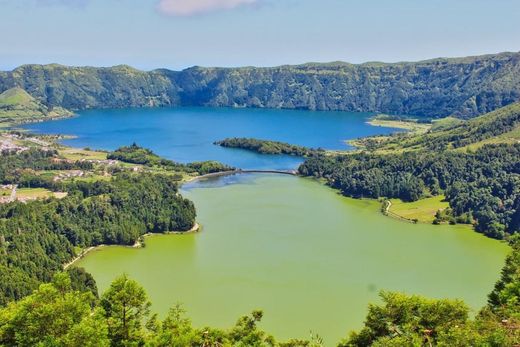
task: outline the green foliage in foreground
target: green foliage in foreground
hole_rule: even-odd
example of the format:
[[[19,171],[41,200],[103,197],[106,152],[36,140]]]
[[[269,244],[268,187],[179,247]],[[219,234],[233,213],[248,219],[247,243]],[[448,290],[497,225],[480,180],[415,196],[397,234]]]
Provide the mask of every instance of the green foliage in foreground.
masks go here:
[[[321,149],[313,149],[301,146],[276,141],[253,139],[255,138],[227,138],[223,140],[215,142],[214,144],[224,147],[233,148],[237,148],[249,150],[263,154],[283,154],[295,156],[306,157],[311,156],[320,152],[325,152]]]
[[[381,346],[390,345],[394,346],[403,345],[421,345],[425,342],[430,343],[437,340],[439,336],[452,327],[461,326],[468,322],[468,307],[461,301],[427,299],[417,296],[408,296],[398,293],[382,292],[381,297],[384,305],[370,305],[364,328],[358,332],[351,333],[350,337],[339,346],[367,346],[376,345]]]
[[[40,285],[34,293],[16,303],[12,303],[0,312],[0,345],[7,346],[109,346],[110,342],[107,337],[108,329],[103,310],[97,306],[95,298],[91,292],[82,292],[73,290],[70,279],[66,274],[60,273],[55,276],[52,283]]]
[[[10,304],[0,311],[0,346],[51,346],[55,347],[106,346],[141,346],[160,347],[217,346],[221,347],[242,346],[316,347],[321,345],[318,337],[314,342],[302,340],[294,340],[284,343],[277,343],[274,338],[257,327],[263,316],[262,311],[253,311],[250,315],[241,317],[232,329],[219,329],[208,327],[200,329],[193,327],[181,306],[174,306],[162,321],[155,315],[150,314],[150,303],[144,289],[136,282],[123,275],[115,280],[98,301],[91,292],[75,290],[72,286],[69,276],[64,273],[57,273],[51,283],[41,285],[34,293],[19,301]]]
[[[135,143],[130,146],[121,147],[114,151],[108,154],[108,159],[120,160],[124,162],[162,168],[168,170],[190,173],[197,173],[201,175],[217,172],[228,171],[233,170],[233,168],[215,161],[211,161],[197,162],[185,164],[178,163],[167,159],[162,158],[150,150],[139,146]]]
[[[144,289],[136,282],[124,275],[117,278],[99,300],[88,288],[79,289],[74,287],[67,273],[57,273],[51,284],[43,284],[32,294],[0,310],[0,346],[115,346],[139,346],[162,347],[211,346],[228,347],[235,346],[318,347],[323,345],[320,338],[311,336],[310,340],[291,340],[287,342],[278,342],[272,336],[257,327],[263,316],[262,311],[253,311],[250,315],[241,317],[231,329],[221,329],[209,327],[194,328],[180,305],[173,306],[163,321],[150,312],[150,303]],[[469,308],[461,300],[437,300],[391,292],[381,292],[382,304],[370,304],[364,326],[359,332],[351,332],[347,338],[339,343],[339,347],[392,346],[442,347],[461,346],[514,346],[520,344],[520,238],[512,238],[512,252],[508,257],[500,279],[489,297],[489,303],[473,319],[469,319]]]
[[[501,277],[490,294],[488,303],[477,315],[473,320],[468,319],[469,310],[463,302],[456,300],[436,300],[428,299],[417,296],[408,296],[398,293],[385,292],[381,293],[383,305],[370,305],[364,326],[360,331],[351,333],[349,337],[340,343],[339,347],[390,346],[440,346],[444,347],[459,346],[515,346],[520,344],[520,237],[514,237],[511,242],[512,252],[507,258]]]
[[[516,315],[504,316],[498,316],[494,314],[486,307],[477,316],[474,320],[468,319],[469,310],[463,302],[456,300],[436,300],[415,296],[407,296],[400,293],[384,292],[380,294],[383,301],[383,305],[370,305],[364,328],[357,332],[352,332],[349,337],[340,343],[339,347],[386,346],[437,346],[441,347],[461,346],[514,346],[520,342],[520,322],[517,311]]]
[[[490,311],[499,316],[506,317],[510,316],[515,318],[516,320],[520,320],[520,235],[515,235],[511,241],[512,251],[505,261],[505,265],[501,272],[501,276],[489,296],[489,303],[488,307]]]

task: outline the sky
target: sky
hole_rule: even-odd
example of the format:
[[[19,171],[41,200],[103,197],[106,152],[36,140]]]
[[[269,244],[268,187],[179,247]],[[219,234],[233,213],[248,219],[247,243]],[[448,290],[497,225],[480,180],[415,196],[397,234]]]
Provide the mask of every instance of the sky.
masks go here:
[[[413,61],[438,57],[454,57],[520,50],[520,0],[0,0],[0,70],[9,70],[26,63],[104,66],[126,64],[145,70],[160,68],[181,69],[196,65],[205,66],[271,66],[312,62],[346,61],[353,63],[372,61],[396,62],[401,61]]]

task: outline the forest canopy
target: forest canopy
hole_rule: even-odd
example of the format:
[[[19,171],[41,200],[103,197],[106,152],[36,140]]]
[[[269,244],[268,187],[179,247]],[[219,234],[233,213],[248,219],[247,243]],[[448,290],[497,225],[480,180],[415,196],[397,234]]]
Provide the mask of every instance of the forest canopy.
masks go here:
[[[148,149],[141,147],[134,143],[130,146],[121,147],[107,155],[108,159],[118,160],[129,163],[146,165],[149,166],[156,166],[167,170],[184,172],[189,173],[197,173],[201,175],[218,172],[234,170],[233,168],[224,164],[214,161],[210,161],[196,162],[185,164],[178,163],[171,160],[165,159],[159,156],[152,151]]]
[[[385,154],[361,153],[333,156],[320,156],[307,159],[299,168],[299,173],[305,176],[311,176],[326,179],[329,185],[340,190],[345,195],[360,198],[399,198],[405,201],[415,201],[428,195],[436,195],[444,193],[452,211],[453,218],[461,222],[475,223],[476,230],[494,238],[503,238],[508,234],[513,234],[520,231],[520,144],[514,145],[487,145],[473,153],[446,151],[438,153],[427,151]]]
[[[89,182],[79,181],[65,183],[64,187],[69,194],[64,198],[41,200],[26,203],[16,202],[0,205],[0,278],[0,305],[29,294],[40,282],[49,281],[55,272],[59,270],[76,255],[75,247],[85,248],[102,244],[112,244],[133,245],[144,234],[148,232],[161,233],[169,231],[187,231],[194,225],[196,212],[193,203],[178,194],[177,182],[167,175],[123,172],[116,175],[110,180]]]
[[[229,148],[237,148],[249,150],[262,154],[283,154],[295,156],[306,157],[319,153],[323,153],[324,149],[313,149],[302,146],[288,144],[283,142],[257,139],[251,138],[226,138],[213,144]]]
[[[350,153],[315,156],[307,159],[299,168],[299,174],[326,179],[329,185],[340,190],[344,195],[359,198],[398,198],[406,202],[412,202],[426,197],[444,195],[450,207],[437,213],[434,223],[448,222],[473,224],[476,230],[494,238],[503,239],[520,231],[520,103],[516,103],[468,121],[446,122],[440,126],[433,126],[431,130],[423,134],[403,133],[387,137],[376,137],[360,139],[363,149]]]

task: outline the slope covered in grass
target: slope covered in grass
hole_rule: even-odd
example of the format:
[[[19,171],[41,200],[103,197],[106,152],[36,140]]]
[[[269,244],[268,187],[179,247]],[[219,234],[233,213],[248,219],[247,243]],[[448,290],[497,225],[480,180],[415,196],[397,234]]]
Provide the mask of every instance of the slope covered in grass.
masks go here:
[[[62,117],[72,115],[69,111],[59,107],[57,107],[50,109],[33,97],[23,89],[18,87],[9,89],[0,94],[0,122],[23,122],[39,120],[49,118]]]
[[[515,103],[467,121],[455,120],[452,118],[435,122],[431,129],[425,134],[409,134],[403,133],[384,138],[378,137],[364,139],[360,141],[366,149],[374,151],[385,152],[399,152],[408,151],[427,150],[474,149],[480,148],[483,144],[512,143],[518,143],[520,140],[520,103]]]

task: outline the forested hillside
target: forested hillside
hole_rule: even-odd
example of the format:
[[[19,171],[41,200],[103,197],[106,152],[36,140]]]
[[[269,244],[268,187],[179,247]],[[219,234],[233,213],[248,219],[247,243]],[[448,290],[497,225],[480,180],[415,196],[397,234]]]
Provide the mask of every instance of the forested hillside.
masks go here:
[[[386,137],[368,137],[357,141],[365,150],[381,152],[394,152],[428,150],[441,151],[455,149],[459,150],[476,149],[485,144],[492,144],[503,143],[512,144],[520,142],[520,103],[515,103],[489,113],[464,122],[445,119],[433,123],[431,130],[425,133],[417,134],[399,133]]]
[[[358,151],[354,153],[331,156],[322,155],[309,158],[300,166],[299,171],[302,175],[325,178],[331,186],[340,190],[344,195],[356,197],[383,198],[398,198],[404,201],[415,201],[428,196],[444,195],[451,208],[438,213],[435,222],[470,223],[475,225],[476,230],[492,237],[501,239],[520,231],[520,137],[514,136],[520,124],[520,104],[515,104],[468,121],[420,135],[400,135],[386,139],[365,140],[366,147],[370,151]]]
[[[195,222],[195,209],[192,203],[178,194],[178,178],[174,175],[158,172],[138,172],[113,165],[105,166],[100,170],[113,170],[109,176],[89,176],[82,179],[58,179],[61,172],[66,173],[72,170],[81,172],[92,171],[95,164],[89,161],[73,161],[60,159],[56,150],[31,149],[18,153],[3,152],[0,164],[0,184],[9,184],[15,193],[17,187],[43,187],[52,191],[60,190],[61,198],[48,198],[25,201],[16,200],[0,204],[0,302],[0,306],[29,294],[43,281],[50,281],[53,275],[78,254],[79,250],[102,244],[132,245],[144,234],[150,232],[185,231],[191,229]],[[47,174],[52,172],[54,177]]]
[[[158,167],[168,171],[181,171],[187,173],[195,173],[201,175],[218,172],[235,170],[231,167],[216,161],[210,161],[194,162],[186,164],[178,163],[168,159],[162,158],[149,149],[143,148],[134,143],[130,146],[123,146],[108,154],[108,159],[113,159],[128,163],[141,164],[153,167]]]
[[[488,112],[516,101],[520,100],[520,53],[503,53],[494,55],[449,59],[438,59],[409,63],[368,63],[357,65],[339,62],[324,64],[309,64],[268,68],[212,68],[194,67],[179,72],[163,69],[145,72],[126,66],[119,66],[108,68],[26,65],[9,72],[0,72],[0,92],[15,87],[21,87],[49,108],[59,106],[70,109],[169,106],[189,105],[202,106],[259,107],[320,110],[335,110],[381,112],[392,114],[405,114],[437,118],[451,115],[467,118]]]
[[[6,90],[13,87],[20,87],[49,107],[60,106],[73,110],[100,107],[98,108],[114,107],[112,108],[176,105],[176,87],[172,85],[172,81],[160,72],[144,72],[124,65],[107,68],[81,67],[69,67],[54,64],[45,66],[37,65],[24,65],[10,72],[0,72],[0,91]]]

